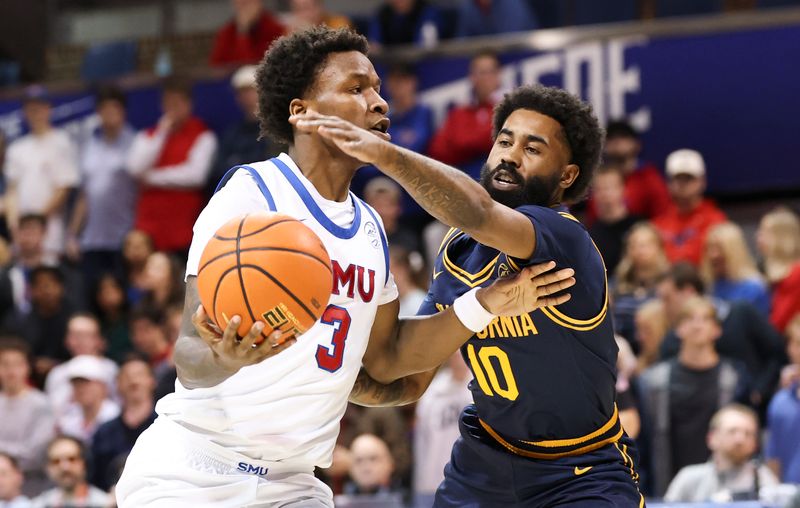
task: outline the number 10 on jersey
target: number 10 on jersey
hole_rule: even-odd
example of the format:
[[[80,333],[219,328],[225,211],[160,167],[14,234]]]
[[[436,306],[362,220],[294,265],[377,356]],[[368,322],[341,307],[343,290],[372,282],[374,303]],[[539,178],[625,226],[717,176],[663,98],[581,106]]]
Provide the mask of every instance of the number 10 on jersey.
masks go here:
[[[477,348],[477,352],[473,344],[468,344],[467,353],[476,381],[485,395],[490,396],[498,395],[512,401],[516,400],[519,394],[508,356],[503,350],[496,346],[486,346]],[[498,375],[495,365],[499,368],[502,379]]]

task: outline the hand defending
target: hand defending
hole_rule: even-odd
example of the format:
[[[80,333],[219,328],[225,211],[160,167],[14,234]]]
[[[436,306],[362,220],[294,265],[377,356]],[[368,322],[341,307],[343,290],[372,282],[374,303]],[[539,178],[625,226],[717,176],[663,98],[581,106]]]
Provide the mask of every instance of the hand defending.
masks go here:
[[[236,332],[241,320],[239,316],[233,316],[223,332],[212,323],[201,304],[192,317],[192,321],[198,334],[214,353],[218,364],[223,370],[234,373],[246,366],[258,363],[283,351],[295,343],[297,339],[291,334],[286,334],[277,330],[270,334],[267,339],[259,342],[264,325],[261,321],[253,324],[248,334],[240,339]]]
[[[553,295],[575,285],[574,270],[570,268],[560,270],[556,272],[551,271],[556,265],[553,261],[526,267],[516,275],[496,280],[492,285],[478,291],[476,297],[483,307],[492,314],[498,315],[515,316],[531,312],[537,308],[562,304],[570,299],[571,295],[567,293],[556,296]]]
[[[289,117],[289,122],[302,132],[311,133],[315,132],[325,139],[333,143],[342,151],[348,155],[365,163],[374,164],[379,158],[382,150],[389,139],[390,135],[377,131],[364,129],[336,116],[325,116],[310,110],[300,115],[293,115]]]

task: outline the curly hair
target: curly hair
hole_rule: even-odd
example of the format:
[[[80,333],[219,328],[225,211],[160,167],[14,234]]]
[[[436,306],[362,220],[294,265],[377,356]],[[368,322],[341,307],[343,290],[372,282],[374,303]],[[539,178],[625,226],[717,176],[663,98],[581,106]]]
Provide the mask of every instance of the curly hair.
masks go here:
[[[526,85],[518,88],[505,96],[495,109],[493,123],[493,134],[495,138],[510,114],[519,109],[528,109],[552,118],[560,124],[570,151],[570,163],[578,166],[581,172],[569,188],[565,190],[563,198],[564,202],[576,202],[584,198],[595,170],[599,163],[603,141],[603,132],[590,104],[582,102],[579,98],[559,88],[539,85]]]
[[[258,113],[261,129],[261,135],[281,144],[293,144],[293,128],[288,121],[290,104],[293,99],[302,97],[312,87],[328,56],[333,53],[357,51],[365,55],[368,53],[368,42],[364,37],[348,29],[333,30],[324,26],[320,26],[281,37],[272,44],[257,69],[256,80],[258,95]]]

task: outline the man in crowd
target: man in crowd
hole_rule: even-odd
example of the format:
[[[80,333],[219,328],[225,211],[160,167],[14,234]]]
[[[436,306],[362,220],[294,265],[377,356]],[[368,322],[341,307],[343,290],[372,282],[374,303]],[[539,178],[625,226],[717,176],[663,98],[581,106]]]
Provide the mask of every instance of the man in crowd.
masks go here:
[[[163,114],[156,126],[138,133],[133,142],[127,162],[128,171],[138,179],[141,186],[136,211],[135,225],[153,238],[157,250],[182,253],[188,248],[192,235],[192,226],[203,205],[203,190],[217,145],[216,137],[199,118],[193,116],[192,87],[190,82],[179,77],[167,78],[163,85],[161,102]]]
[[[759,426],[757,414],[751,408],[738,404],[730,404],[718,410],[711,419],[707,439],[708,448],[712,451],[710,461],[684,467],[671,482],[665,496],[665,500],[671,502],[729,502],[737,500],[759,500],[759,488],[773,486],[779,483],[777,479],[767,466],[758,463],[754,459],[758,446]]]
[[[668,186],[672,202],[671,206],[661,211],[653,220],[653,224],[659,231],[663,239],[666,253],[671,262],[686,261],[698,266],[702,255],[707,231],[714,225],[726,221],[726,216],[714,203],[704,197],[706,186],[706,173],[704,160],[699,152],[687,149],[682,149],[671,153],[667,158],[666,171],[669,178]]]
[[[30,508],[31,503],[28,497],[22,495],[21,491],[24,480],[24,476],[15,458],[4,452],[0,452],[0,508]]]
[[[90,508],[96,508],[108,506],[109,502],[109,494],[88,483],[86,479],[87,465],[84,445],[77,439],[66,436],[59,436],[52,440],[47,448],[47,472],[51,480],[56,486],[35,498],[33,504],[35,508],[47,508],[61,506],[80,506]]]
[[[116,417],[119,413],[119,405],[110,399],[110,386],[112,382],[107,366],[98,356],[82,355],[69,360],[67,369],[73,393],[73,400],[65,406],[57,422],[57,426],[62,434],[74,437],[88,445],[91,441],[98,426]]]
[[[124,459],[130,451],[139,435],[153,422],[156,416],[154,409],[155,402],[153,396],[155,388],[155,379],[149,365],[142,359],[134,357],[122,363],[117,381],[117,385],[122,404],[121,414],[116,418],[101,425],[97,430],[93,438],[92,453],[94,460],[93,483],[104,489],[108,489],[115,483],[124,463]]]
[[[263,56],[272,41],[284,33],[284,27],[263,7],[262,0],[231,0],[234,18],[221,27],[217,33],[209,60],[212,66],[236,65],[257,63]]]
[[[622,256],[626,236],[629,229],[642,218],[629,213],[624,197],[625,184],[624,175],[618,168],[611,166],[601,166],[596,173],[592,182],[592,196],[597,217],[588,230],[603,257],[608,272],[613,273]]]
[[[720,357],[715,348],[715,343],[722,332],[713,304],[706,298],[696,296],[685,300],[678,317],[676,332],[680,340],[680,349],[677,358],[659,363],[645,371],[640,378],[643,424],[647,428],[652,486],[651,493],[657,496],[663,496],[669,482],[682,467],[707,461],[709,454],[704,437],[712,417],[718,408],[735,400],[742,400],[746,393],[745,379],[733,362]]]
[[[354,482],[345,489],[348,494],[368,495],[389,494],[393,489],[393,483],[392,478],[395,466],[389,447],[383,440],[373,434],[362,434],[355,439],[350,447],[352,459],[350,475]]]
[[[161,383],[162,379],[171,378],[174,382],[175,370],[172,358],[173,350],[172,342],[166,333],[165,315],[161,310],[151,307],[142,307],[133,312],[130,318],[131,337],[135,350],[145,356],[154,374],[157,384]]]
[[[7,186],[5,197],[7,222],[12,235],[16,234],[20,216],[26,214],[39,214],[47,219],[47,231],[44,246],[48,253],[58,255],[63,252],[65,227],[64,213],[70,189],[77,186],[79,179],[76,148],[64,130],[54,128],[51,122],[51,101],[47,90],[39,85],[32,85],[24,91],[23,110],[30,132],[9,145],[6,156],[5,175]]]

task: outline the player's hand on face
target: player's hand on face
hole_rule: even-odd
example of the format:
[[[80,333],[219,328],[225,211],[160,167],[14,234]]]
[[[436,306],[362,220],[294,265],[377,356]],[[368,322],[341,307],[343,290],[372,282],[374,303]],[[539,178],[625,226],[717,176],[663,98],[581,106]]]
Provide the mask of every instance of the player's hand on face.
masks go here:
[[[264,340],[262,334],[264,323],[256,322],[245,336],[240,338],[236,332],[242,320],[239,316],[233,316],[227,324],[225,330],[220,330],[210,319],[201,305],[192,317],[192,321],[198,334],[215,353],[218,364],[225,370],[235,372],[245,366],[256,364],[268,357],[273,356],[292,346],[297,341],[293,334],[286,334],[277,330],[272,333]]]
[[[562,292],[575,284],[574,271],[570,268],[554,271],[556,264],[552,261],[526,267],[516,275],[496,280],[491,286],[479,290],[476,296],[485,309],[496,315],[521,315],[541,307],[558,305],[570,300],[571,294]]]
[[[299,131],[307,133],[317,133],[323,138],[333,143],[346,154],[365,163],[374,163],[379,159],[381,152],[385,147],[385,143],[390,139],[388,134],[381,135],[375,132],[361,128],[339,117],[322,115],[314,111],[308,110],[301,114],[290,116],[289,120]]]

